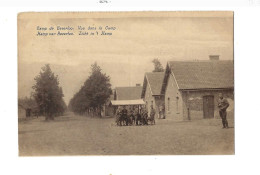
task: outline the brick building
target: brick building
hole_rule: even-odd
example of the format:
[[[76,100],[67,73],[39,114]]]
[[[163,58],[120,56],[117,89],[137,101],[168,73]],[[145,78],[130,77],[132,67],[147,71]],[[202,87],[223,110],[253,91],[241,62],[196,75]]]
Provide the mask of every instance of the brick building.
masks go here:
[[[217,103],[219,92],[223,93],[224,97],[229,101],[231,105],[228,109],[228,115],[229,117],[234,115],[233,111],[234,107],[234,68],[233,61],[221,61],[215,58],[207,61],[171,61],[167,63],[165,74],[162,87],[161,92],[165,97],[165,108],[166,118],[176,120],[189,120],[219,117]]]
[[[164,77],[164,72],[148,72],[150,73],[145,73],[144,79],[142,92],[141,97],[144,101],[148,110],[148,115],[150,115],[150,114],[151,107],[152,105],[156,112],[156,117],[158,117],[159,112],[159,108],[161,105],[164,109],[164,97],[161,93],[161,89]]]

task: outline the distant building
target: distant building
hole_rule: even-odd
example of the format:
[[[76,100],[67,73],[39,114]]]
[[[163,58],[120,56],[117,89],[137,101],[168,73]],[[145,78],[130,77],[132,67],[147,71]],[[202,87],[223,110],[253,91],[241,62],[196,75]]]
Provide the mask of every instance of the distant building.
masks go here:
[[[219,59],[219,55],[209,55],[209,59],[212,61],[218,61]]]
[[[21,121],[26,119],[27,118],[32,117],[33,109],[34,109],[33,107],[26,104],[18,103],[18,121]]]
[[[233,61],[221,61],[216,58],[216,56],[212,56],[214,57],[208,61],[169,61],[167,64],[162,87],[161,92],[165,97],[165,108],[166,118],[176,120],[183,120],[208,118],[219,117],[217,103],[219,93],[223,93],[224,97],[227,98],[230,103],[234,104],[234,68]],[[233,105],[228,108],[230,114],[233,115]]]
[[[142,88],[143,88],[140,84],[136,84],[136,86],[128,87],[116,87],[114,93],[114,100],[111,101],[111,106],[112,104],[115,108],[114,109],[114,114],[115,112],[117,107],[120,106],[128,106],[128,108],[127,109],[135,107],[138,107],[140,110],[140,106],[144,105],[144,101],[141,98]]]
[[[24,107],[20,104],[18,104],[18,120],[25,119],[26,118],[26,114],[27,112],[25,107]]]
[[[115,89],[114,96],[114,100],[136,100],[141,99],[142,86],[139,85],[141,84],[137,84],[137,86],[127,87],[116,87]]]
[[[144,79],[142,92],[141,97],[144,101],[147,107],[148,111],[148,115],[150,115],[150,114],[151,107],[152,105],[156,112],[156,117],[158,117],[160,108],[162,109],[160,110],[164,110],[164,95],[161,94],[161,89],[164,77],[164,72],[148,72],[150,73],[145,73]]]
[[[18,119],[19,121],[30,117],[37,116],[37,118],[39,114],[38,110],[39,112],[37,105],[34,100],[28,99],[24,99],[26,100],[18,100]]]

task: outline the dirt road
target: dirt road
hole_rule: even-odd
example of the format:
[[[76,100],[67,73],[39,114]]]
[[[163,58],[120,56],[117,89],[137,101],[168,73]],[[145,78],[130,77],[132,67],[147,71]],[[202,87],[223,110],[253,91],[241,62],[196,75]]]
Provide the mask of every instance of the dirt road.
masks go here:
[[[167,120],[157,120],[156,125],[150,126],[125,126],[119,127],[114,125],[114,118],[92,118],[74,115],[70,113],[62,117],[55,118],[56,121],[46,122],[43,117],[19,123],[19,152],[20,156],[78,155],[157,155],[204,154],[234,154],[234,128],[222,129],[221,121],[214,119],[178,122]],[[233,122],[229,120],[231,128],[233,126]]]

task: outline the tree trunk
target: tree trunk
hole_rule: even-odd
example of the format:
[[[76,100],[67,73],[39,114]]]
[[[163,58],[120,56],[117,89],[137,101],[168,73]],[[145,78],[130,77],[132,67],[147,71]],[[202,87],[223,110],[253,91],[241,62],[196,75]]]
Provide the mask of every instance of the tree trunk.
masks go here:
[[[45,115],[45,119],[46,121],[50,120],[54,120],[54,118],[52,114],[49,113]]]
[[[96,109],[96,115],[101,118],[102,117],[101,114],[101,109],[99,105]]]

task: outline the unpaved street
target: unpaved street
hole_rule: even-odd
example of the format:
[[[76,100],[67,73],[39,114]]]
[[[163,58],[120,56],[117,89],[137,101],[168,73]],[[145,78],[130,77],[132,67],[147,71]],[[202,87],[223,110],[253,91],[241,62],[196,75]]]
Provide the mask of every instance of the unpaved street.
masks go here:
[[[234,154],[234,134],[233,121],[229,121],[231,128],[227,129],[222,129],[221,120],[214,119],[190,121],[176,122],[168,120],[157,120],[156,125],[150,126],[125,126],[119,127],[114,124],[114,118],[91,118],[84,116],[77,116],[70,113],[64,116],[55,118],[55,121],[46,122],[43,117],[36,118],[28,121],[19,122],[19,152],[20,156],[78,155],[170,155],[183,154],[187,155],[194,154]]]

